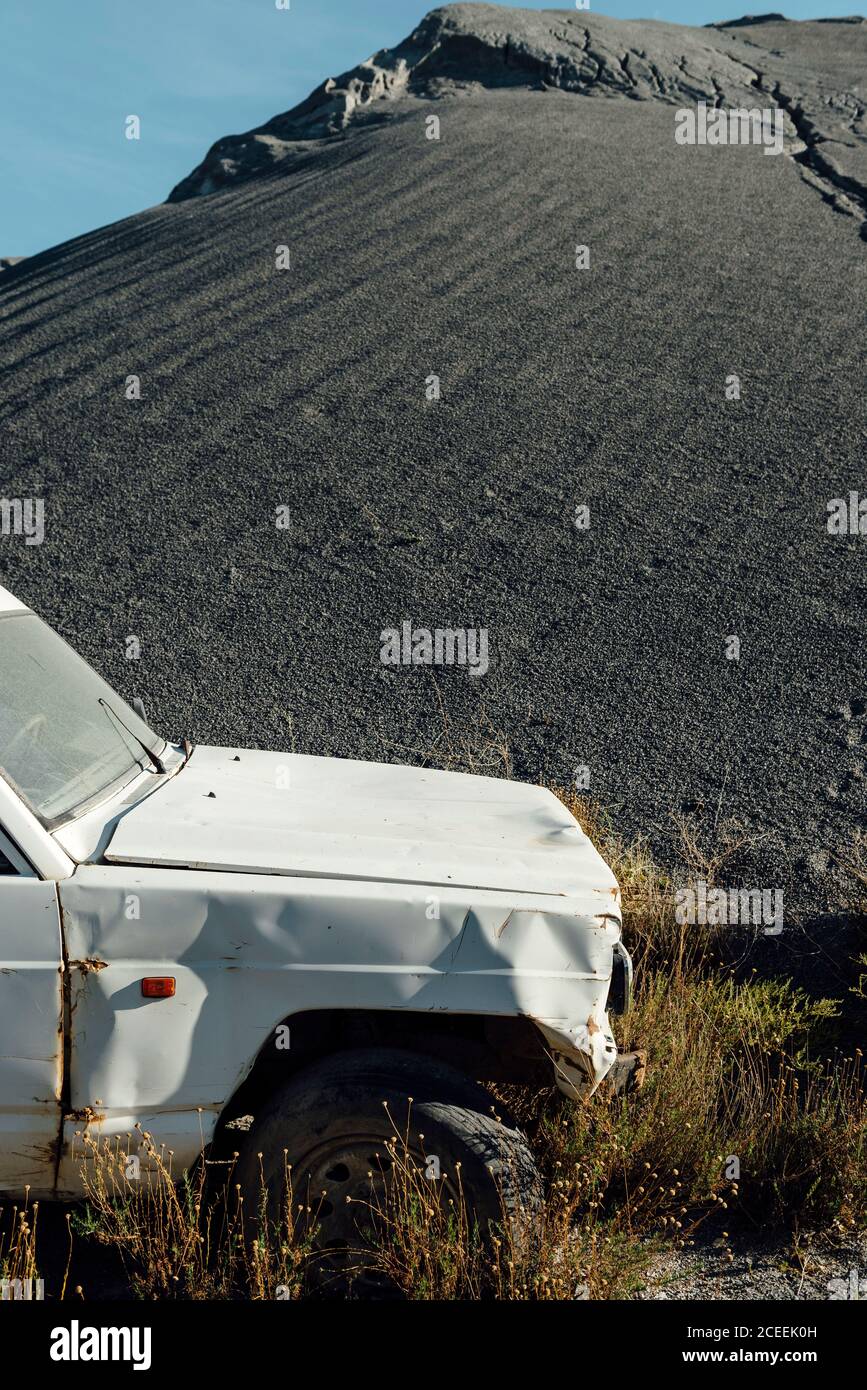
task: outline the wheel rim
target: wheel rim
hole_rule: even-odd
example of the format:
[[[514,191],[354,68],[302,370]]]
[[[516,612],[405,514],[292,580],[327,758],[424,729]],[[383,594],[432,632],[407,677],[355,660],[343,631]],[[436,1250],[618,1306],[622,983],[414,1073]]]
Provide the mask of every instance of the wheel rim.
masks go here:
[[[325,1287],[352,1283],[357,1290],[385,1293],[395,1288],[387,1273],[371,1266],[378,1216],[395,1165],[387,1143],[396,1136],[366,1131],[330,1140],[312,1149],[293,1166],[294,1203],[304,1203],[316,1228],[312,1249],[315,1279]],[[415,1165],[423,1174],[426,1164],[426,1155],[399,1142],[399,1161]],[[456,1197],[456,1191],[446,1175],[431,1181],[438,1202]]]

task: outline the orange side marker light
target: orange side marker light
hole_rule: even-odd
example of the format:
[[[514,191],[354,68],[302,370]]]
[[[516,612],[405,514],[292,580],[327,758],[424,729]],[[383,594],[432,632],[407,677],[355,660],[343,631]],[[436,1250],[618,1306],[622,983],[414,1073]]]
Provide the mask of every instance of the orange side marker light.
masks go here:
[[[141,993],[144,998],[165,998],[174,996],[176,992],[176,981],[174,977],[146,977],[141,980]]]

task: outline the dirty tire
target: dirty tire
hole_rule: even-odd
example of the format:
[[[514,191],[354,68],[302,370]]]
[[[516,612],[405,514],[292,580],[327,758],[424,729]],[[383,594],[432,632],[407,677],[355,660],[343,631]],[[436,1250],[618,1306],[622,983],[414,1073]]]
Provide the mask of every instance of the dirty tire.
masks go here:
[[[498,1119],[492,1114],[493,1096],[449,1065],[420,1054],[391,1049],[349,1050],[318,1061],[293,1077],[261,1110],[247,1136],[236,1166],[234,1181],[240,1184],[247,1214],[261,1211],[264,1180],[268,1221],[276,1224],[285,1210],[285,1164],[291,1164],[293,1206],[307,1202],[318,1215],[319,1232],[309,1272],[312,1283],[325,1291],[344,1292],[349,1284],[364,1297],[395,1292],[364,1260],[364,1235],[359,1225],[371,1201],[371,1170],[384,1186],[388,1162],[384,1146],[394,1135],[408,1135],[409,1149],[421,1165],[434,1154],[439,1160],[446,1193],[456,1194],[450,1180],[460,1163],[460,1186],[471,1223],[477,1223],[483,1237],[507,1226],[516,1242],[529,1242],[542,1196],[542,1183],[526,1138],[497,1105]]]

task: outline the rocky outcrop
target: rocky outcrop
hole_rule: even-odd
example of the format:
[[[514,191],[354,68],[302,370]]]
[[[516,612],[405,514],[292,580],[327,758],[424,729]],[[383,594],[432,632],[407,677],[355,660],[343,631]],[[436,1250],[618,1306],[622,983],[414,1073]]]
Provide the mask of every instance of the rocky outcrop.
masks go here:
[[[789,22],[783,14],[774,12],[757,16],[748,15],[732,20],[706,26],[707,28],[729,29],[759,25],[772,22]]]
[[[218,140],[198,167],[172,191],[169,202],[212,192],[265,170],[297,150],[298,143],[338,136],[351,124],[407,95],[436,96],[474,86],[542,85],[577,93],[675,101],[705,99],[714,104],[722,89],[742,94],[751,87],[752,73],[736,59],[720,51],[702,31],[664,24],[622,22],[582,12],[512,10],[486,4],[456,4],[433,10],[404,42],[392,49],[382,50],[349,72],[326,80],[301,104],[251,132]]]
[[[858,44],[841,64],[838,42],[821,79],[811,71],[811,52],[824,47],[815,24],[789,22],[779,13],[747,17],[700,29],[651,21],[620,21],[583,11],[507,9],[488,4],[453,4],[431,11],[407,39],[393,49],[383,49],[352,70],[322,83],[303,103],[254,130],[218,141],[198,167],[170,193],[170,203],[214,192],[266,172],[310,150],[312,143],[341,137],[351,126],[388,117],[409,99],[455,96],[483,87],[531,86],[596,97],[735,108],[777,105],[784,113],[786,153],[799,161],[802,174],[837,210],[863,219],[867,211],[867,132],[859,89]],[[864,24],[857,16],[822,25],[826,36],[836,24]]]

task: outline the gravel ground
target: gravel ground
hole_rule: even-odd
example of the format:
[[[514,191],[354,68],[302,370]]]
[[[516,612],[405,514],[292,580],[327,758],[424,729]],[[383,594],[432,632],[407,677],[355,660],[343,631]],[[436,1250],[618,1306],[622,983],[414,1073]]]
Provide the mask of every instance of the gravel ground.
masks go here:
[[[638,1297],[644,1300],[759,1300],[764,1301],[867,1300],[867,1237],[861,1236],[834,1241],[819,1235],[804,1236],[796,1248],[791,1238],[744,1235],[715,1241],[684,1252],[663,1256],[654,1264]]]

